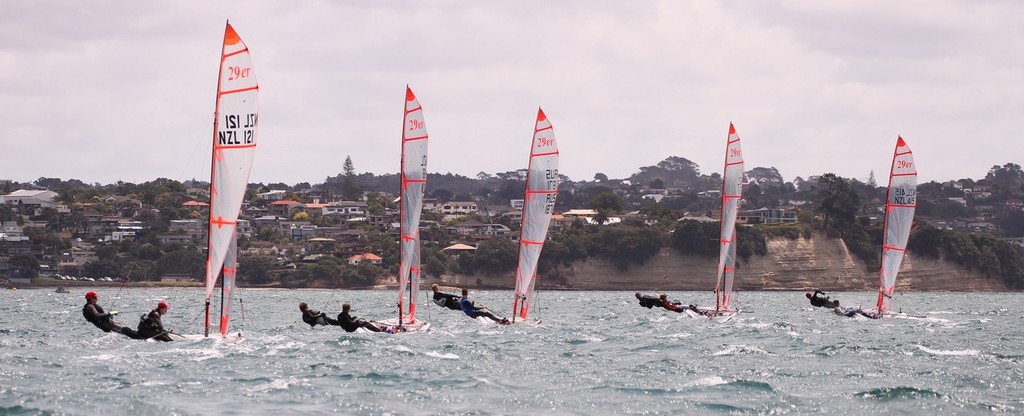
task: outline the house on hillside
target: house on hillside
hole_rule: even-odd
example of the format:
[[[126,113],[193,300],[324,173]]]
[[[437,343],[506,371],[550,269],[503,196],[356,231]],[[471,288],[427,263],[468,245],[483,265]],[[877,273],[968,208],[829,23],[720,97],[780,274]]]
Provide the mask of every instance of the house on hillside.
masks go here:
[[[360,263],[367,262],[371,264],[378,265],[382,263],[382,258],[372,253],[363,253],[361,254],[354,255],[348,258],[348,264],[353,265],[359,265]]]

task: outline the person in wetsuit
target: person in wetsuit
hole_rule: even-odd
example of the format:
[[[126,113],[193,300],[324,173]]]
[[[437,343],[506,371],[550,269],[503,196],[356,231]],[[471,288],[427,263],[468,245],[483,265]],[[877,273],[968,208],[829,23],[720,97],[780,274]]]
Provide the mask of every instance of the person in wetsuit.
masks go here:
[[[379,332],[384,331],[387,329],[376,324],[351,315],[351,305],[348,303],[344,303],[342,312],[339,314],[338,319],[339,325],[347,332],[353,332],[360,328],[364,328],[373,332]]]
[[[486,307],[476,307],[474,302],[468,298],[468,289],[462,288],[462,298],[459,303],[461,308],[465,314],[473,318],[481,317],[485,317],[492,320],[497,323],[502,324],[510,324],[509,320],[506,318],[500,318],[496,316]]]
[[[301,302],[299,305],[299,309],[302,313],[302,320],[313,328],[317,325],[340,325],[339,321],[329,317],[321,311],[317,311],[309,308],[306,302]]]
[[[650,309],[656,306],[662,306],[662,302],[658,297],[650,295],[642,295],[638,292],[634,294],[638,301],[640,306]]]
[[[120,333],[134,339],[141,339],[137,332],[130,328],[125,327],[113,321],[113,316],[117,315],[118,311],[105,312],[103,308],[97,304],[98,299],[98,295],[95,291],[90,291],[85,294],[86,302],[82,310],[84,318],[105,332],[115,332]]]
[[[453,310],[461,310],[460,301],[461,298],[457,295],[441,292],[437,284],[433,284],[431,288],[433,292],[433,300],[436,305]]]
[[[658,298],[661,306],[667,310],[679,313],[683,312],[688,308],[682,305],[680,301],[676,300],[669,301],[666,294],[662,294]]]
[[[834,308],[839,307],[839,300],[832,300],[823,292],[819,290],[815,290],[813,294],[810,292],[805,293],[805,295],[809,300],[812,306],[819,307],[829,307]]]
[[[155,309],[146,314],[141,317],[138,327],[138,334],[143,339],[152,339],[167,342],[173,341],[169,335],[170,331],[165,330],[162,324],[162,315],[167,313],[169,306],[166,302],[160,301]]]

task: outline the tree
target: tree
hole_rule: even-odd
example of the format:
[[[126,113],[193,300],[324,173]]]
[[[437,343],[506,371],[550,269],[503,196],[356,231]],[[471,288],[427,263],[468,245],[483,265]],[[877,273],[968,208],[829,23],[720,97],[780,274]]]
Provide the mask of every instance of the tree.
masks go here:
[[[599,182],[605,182],[609,179],[607,175],[603,173],[596,173],[594,176],[594,181]]]
[[[40,269],[40,265],[34,256],[27,254],[18,254],[10,258],[8,262],[14,273],[13,273],[15,277],[33,278],[37,276]]]
[[[610,213],[618,212],[622,210],[624,201],[620,196],[612,192],[604,192],[595,196],[590,202],[590,207],[593,209]]]
[[[353,201],[361,200],[362,190],[356,183],[356,176],[353,164],[350,156],[347,156],[343,165],[343,174],[344,174],[342,190],[342,195],[346,200]]]
[[[823,228],[828,229],[830,219],[834,219],[838,226],[844,226],[853,222],[859,206],[859,198],[856,193],[852,190],[844,179],[832,173],[827,173],[819,178],[818,183],[818,189],[822,196],[820,208],[824,215]]]

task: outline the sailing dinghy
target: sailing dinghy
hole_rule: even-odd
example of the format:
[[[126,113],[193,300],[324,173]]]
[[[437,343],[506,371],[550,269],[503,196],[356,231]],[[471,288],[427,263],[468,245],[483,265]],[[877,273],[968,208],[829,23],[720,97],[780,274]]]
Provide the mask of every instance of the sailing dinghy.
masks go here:
[[[722,190],[722,206],[720,240],[720,251],[715,292],[716,302],[714,307],[688,307],[685,312],[692,317],[709,317],[721,322],[729,321],[741,311],[730,306],[736,262],[736,223],[742,192],[744,165],[740,144],[740,139],[733,125],[730,123],[725,160]]]
[[[538,109],[535,131],[532,142],[526,180],[526,188],[523,206],[515,295],[513,302],[513,321],[529,322],[528,318],[534,292],[538,262],[544,244],[556,201],[559,178],[558,173],[559,154],[553,132],[553,128],[542,109]]]
[[[398,332],[412,332],[429,330],[430,324],[416,318],[416,301],[419,290],[421,271],[419,226],[424,192],[427,179],[427,150],[428,138],[422,109],[412,90],[407,86],[403,121],[402,142],[400,208],[400,259],[398,279],[398,317],[385,320],[380,323],[396,328]]]
[[[248,47],[240,38],[229,23],[227,23],[223,42],[215,107],[215,117],[212,149],[207,258],[205,276],[205,313],[203,338],[209,337],[211,325],[211,300],[219,276],[221,289],[220,296],[219,332],[222,339],[234,342],[242,341],[241,333],[228,336],[228,326],[237,266],[237,241],[236,224],[245,194],[257,142],[258,110],[258,94],[259,88]],[[187,339],[200,338],[196,335],[180,335]]]
[[[893,158],[887,195],[883,231],[883,241],[881,249],[881,259],[878,295],[875,308],[864,311],[854,308],[836,308],[835,313],[847,316],[856,316],[857,314],[871,318],[896,315],[890,311],[896,279],[907,247],[916,207],[917,170],[911,150],[902,137],[898,136]]]

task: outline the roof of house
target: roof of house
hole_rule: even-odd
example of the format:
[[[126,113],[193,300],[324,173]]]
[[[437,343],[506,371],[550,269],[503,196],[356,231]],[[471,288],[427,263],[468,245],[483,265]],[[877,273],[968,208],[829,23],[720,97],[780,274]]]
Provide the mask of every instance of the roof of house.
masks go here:
[[[181,204],[184,206],[201,206],[205,207],[210,205],[199,201],[191,200]]]
[[[450,250],[476,250],[477,248],[469,245],[460,243],[457,243],[450,246],[441,249],[445,251]]]

